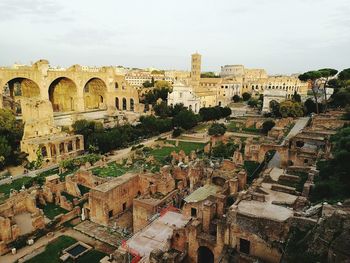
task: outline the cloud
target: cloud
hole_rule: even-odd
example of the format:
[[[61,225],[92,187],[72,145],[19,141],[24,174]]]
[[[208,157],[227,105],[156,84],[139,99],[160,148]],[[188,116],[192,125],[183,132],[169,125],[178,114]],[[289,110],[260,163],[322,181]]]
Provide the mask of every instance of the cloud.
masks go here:
[[[18,19],[23,17],[29,21],[36,23],[37,22],[53,22],[58,20],[62,22],[62,19],[70,20],[71,21],[74,17],[70,14],[64,14],[65,8],[58,1],[50,0],[0,0],[0,20],[5,21]]]

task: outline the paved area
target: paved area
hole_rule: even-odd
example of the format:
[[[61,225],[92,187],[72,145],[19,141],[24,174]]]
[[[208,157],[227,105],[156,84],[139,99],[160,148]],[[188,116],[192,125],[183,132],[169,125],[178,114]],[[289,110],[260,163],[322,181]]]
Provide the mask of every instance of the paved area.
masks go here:
[[[28,233],[30,233],[34,230],[32,224],[31,214],[26,212],[27,213],[23,213],[15,215],[14,218],[15,223],[17,224],[20,230],[20,233],[24,235]]]
[[[123,239],[127,239],[124,237],[116,231],[113,231],[113,229],[105,227],[101,225],[94,223],[90,221],[87,220],[74,227],[75,230],[77,230],[82,233],[100,241],[115,247],[116,248],[120,245]]]

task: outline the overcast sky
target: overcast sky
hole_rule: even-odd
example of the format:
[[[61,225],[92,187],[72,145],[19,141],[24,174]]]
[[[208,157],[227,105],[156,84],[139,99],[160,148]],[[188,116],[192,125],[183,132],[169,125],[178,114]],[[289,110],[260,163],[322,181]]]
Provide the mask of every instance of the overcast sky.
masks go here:
[[[251,68],[265,68],[270,74],[302,72],[306,70],[327,67],[333,67],[339,69],[350,67],[350,0],[344,0],[176,0],[19,0],[0,0],[0,65],[10,65],[15,62],[28,63],[43,58],[48,59],[53,66],[67,66],[75,64],[88,65],[121,65],[133,67],[154,67],[168,69],[190,69],[190,54],[197,51],[202,54],[202,71],[219,71],[222,64],[242,64]]]

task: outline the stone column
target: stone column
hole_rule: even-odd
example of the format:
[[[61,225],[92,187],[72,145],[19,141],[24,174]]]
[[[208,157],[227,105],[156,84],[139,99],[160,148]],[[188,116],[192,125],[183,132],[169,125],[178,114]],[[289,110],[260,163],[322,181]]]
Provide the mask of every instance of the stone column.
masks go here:
[[[64,153],[68,153],[68,145],[66,141],[64,143]]]
[[[113,92],[106,92],[105,99],[104,103],[105,103],[107,110],[107,114],[111,115],[111,114],[115,113],[116,109],[115,102],[115,95],[114,97]],[[119,101],[119,109],[120,107],[120,99]]]
[[[57,143],[55,143],[54,146],[56,150],[56,156],[60,156],[61,155],[59,147],[59,144]]]
[[[46,149],[47,154],[47,158],[51,158],[52,157],[51,154],[51,149],[49,145],[50,144],[45,144],[45,146],[44,146]]]
[[[76,151],[76,140],[72,140],[72,145],[73,151]]]

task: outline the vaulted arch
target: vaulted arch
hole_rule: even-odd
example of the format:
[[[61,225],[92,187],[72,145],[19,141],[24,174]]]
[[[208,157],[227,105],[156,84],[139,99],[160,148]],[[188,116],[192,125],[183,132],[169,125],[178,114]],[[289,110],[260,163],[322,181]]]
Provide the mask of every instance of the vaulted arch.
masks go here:
[[[105,99],[106,97],[107,87],[105,83],[102,79],[98,78],[90,78],[92,79],[88,80],[84,86],[84,102],[85,108],[86,110],[93,109],[105,109],[106,107]]]
[[[74,82],[74,81],[66,77],[61,77],[57,78],[50,84],[48,92],[49,94],[49,100],[51,101],[52,105],[54,111],[59,112],[65,112],[74,111],[76,108],[77,90],[77,86]]]
[[[15,113],[20,114],[21,112],[21,98],[40,98],[40,89],[37,83],[30,79],[21,77],[17,77],[7,81],[4,86],[1,94],[3,97],[3,107],[12,109]]]

